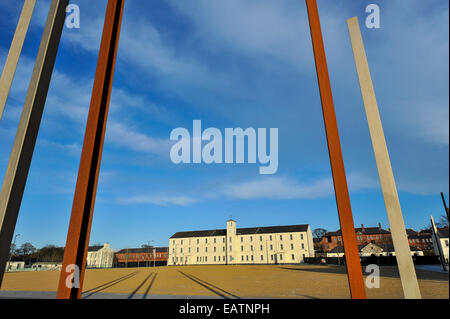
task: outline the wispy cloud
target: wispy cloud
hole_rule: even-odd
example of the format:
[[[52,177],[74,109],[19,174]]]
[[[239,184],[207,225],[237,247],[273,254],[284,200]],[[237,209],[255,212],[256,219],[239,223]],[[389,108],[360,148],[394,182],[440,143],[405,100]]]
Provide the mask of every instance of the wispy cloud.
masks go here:
[[[163,139],[153,138],[142,133],[138,132],[132,128],[120,123],[111,121],[108,125],[107,134],[107,138],[113,143],[118,146],[131,150],[139,152],[151,153],[166,157],[169,156],[169,152],[172,142],[168,139]]]
[[[199,200],[186,196],[178,196],[156,195],[153,196],[138,196],[127,198],[119,198],[117,201],[118,203],[127,205],[132,204],[152,204],[162,206],[185,206],[193,204]]]

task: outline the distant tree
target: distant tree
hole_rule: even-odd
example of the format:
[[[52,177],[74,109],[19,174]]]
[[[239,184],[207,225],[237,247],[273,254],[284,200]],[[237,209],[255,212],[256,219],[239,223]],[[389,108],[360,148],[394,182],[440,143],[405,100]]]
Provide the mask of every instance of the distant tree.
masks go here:
[[[10,247],[10,255],[13,256],[17,255],[17,253],[18,253],[16,244],[12,243]]]
[[[32,254],[36,251],[36,249],[31,243],[27,242],[23,244],[22,244],[19,250],[21,255],[28,256]]]
[[[322,238],[327,232],[327,230],[322,228],[318,228],[314,229],[312,233],[314,238]]]
[[[443,215],[440,216],[438,221],[436,222],[436,226],[439,228],[449,227],[449,222],[447,216],[443,214]]]
[[[144,244],[140,246],[142,247],[140,248],[146,248],[150,249],[154,247],[155,246],[151,245]]]

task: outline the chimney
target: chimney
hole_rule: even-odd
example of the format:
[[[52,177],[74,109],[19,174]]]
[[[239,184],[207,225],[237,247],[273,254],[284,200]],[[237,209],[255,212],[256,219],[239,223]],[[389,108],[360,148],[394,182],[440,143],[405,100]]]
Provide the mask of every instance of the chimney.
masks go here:
[[[378,223],[379,227],[379,231],[380,230],[382,229],[381,224],[382,223]]]
[[[365,225],[361,224],[361,229],[364,233],[364,226]]]

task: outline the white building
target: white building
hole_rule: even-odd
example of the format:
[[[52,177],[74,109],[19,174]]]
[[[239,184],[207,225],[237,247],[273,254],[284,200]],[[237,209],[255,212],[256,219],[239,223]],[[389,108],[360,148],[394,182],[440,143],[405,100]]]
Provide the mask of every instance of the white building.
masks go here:
[[[270,227],[236,228],[236,221],[228,220],[226,229],[179,232],[175,233],[170,239],[168,265],[200,265],[211,264],[215,265],[232,264],[282,264],[303,263],[305,257],[314,257],[314,249],[311,229],[309,225],[275,226]]]
[[[25,268],[25,262],[23,261],[8,261],[6,265],[6,271],[18,271]]]
[[[370,243],[366,245],[358,245],[359,253],[360,257],[381,256],[396,256],[395,251],[393,245],[377,245],[373,243]],[[329,252],[325,253],[327,257],[344,257],[344,250],[343,246],[337,246]],[[410,246],[410,252],[411,256],[422,256],[425,254],[421,250],[413,246]]]
[[[439,240],[437,241],[435,237],[436,236],[432,236],[433,243],[433,247],[436,255],[440,255],[439,251],[442,251],[444,256],[445,263],[448,265],[449,263],[449,228],[448,227],[444,228],[438,228],[436,234]],[[439,245],[440,247],[437,246]]]
[[[113,266],[114,254],[114,250],[111,248],[109,243],[105,243],[104,246],[94,246],[88,247],[87,263],[87,267],[92,268],[110,268]]]
[[[31,267],[34,270],[39,270],[52,271],[61,270],[62,266],[62,263],[60,262],[38,262],[32,264]]]

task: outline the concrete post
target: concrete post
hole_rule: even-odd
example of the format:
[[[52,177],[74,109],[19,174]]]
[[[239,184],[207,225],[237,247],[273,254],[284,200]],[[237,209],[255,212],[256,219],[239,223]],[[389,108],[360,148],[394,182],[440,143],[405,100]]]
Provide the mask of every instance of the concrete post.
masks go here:
[[[25,187],[43,112],[56,57],[65,20],[66,10],[69,0],[52,0],[46,24],[31,79],[29,87],[10,158],[0,195],[0,286],[2,281],[6,263]]]
[[[6,61],[0,80],[0,120],[1,120],[4,109],[9,93],[19,59],[30,22],[35,6],[36,0],[26,0],[24,4],[14,36],[11,45]]]
[[[420,299],[421,297],[415,270],[412,258],[397,191],[388,151],[384,134],[368,64],[357,17],[347,20],[347,23],[350,36],[358,75],[368,123],[378,170],[380,181],[386,208],[399,271],[405,298],[412,299]]]

